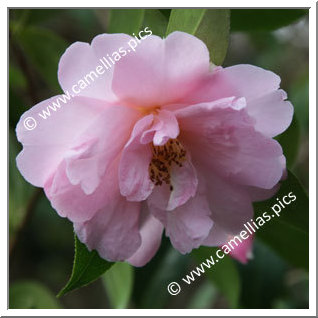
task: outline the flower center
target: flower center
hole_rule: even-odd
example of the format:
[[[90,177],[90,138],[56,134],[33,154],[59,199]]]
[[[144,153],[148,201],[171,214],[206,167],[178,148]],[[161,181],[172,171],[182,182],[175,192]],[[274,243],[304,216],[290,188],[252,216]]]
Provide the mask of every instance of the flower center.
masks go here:
[[[186,151],[181,143],[176,139],[170,139],[165,145],[161,146],[154,146],[152,143],[152,153],[153,157],[149,165],[149,175],[152,182],[156,185],[160,185],[164,182],[170,186],[170,191],[172,191],[173,187],[171,184],[171,170],[173,163],[182,168],[182,164],[186,159]]]
[[[143,114],[141,115],[147,116],[145,115],[153,114],[157,114],[160,109],[160,106],[153,106],[151,107],[136,107],[137,110]]]

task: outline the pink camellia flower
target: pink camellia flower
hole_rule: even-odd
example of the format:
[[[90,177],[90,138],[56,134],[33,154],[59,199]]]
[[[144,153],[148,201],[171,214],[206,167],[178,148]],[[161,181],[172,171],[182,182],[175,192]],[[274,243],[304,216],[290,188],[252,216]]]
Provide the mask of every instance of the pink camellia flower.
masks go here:
[[[244,223],[253,217],[252,202],[271,196],[285,169],[285,159],[280,145],[273,137],[283,132],[291,123],[294,108],[286,99],[286,93],[279,88],[280,78],[272,72],[250,65],[239,65],[225,68],[219,67],[210,68],[208,49],[200,39],[186,33],[174,32],[164,39],[154,36],[144,39],[133,52],[121,57],[116,64],[47,119],[38,120],[36,130],[26,130],[22,122],[29,116],[34,117],[57,98],[56,96],[34,106],[22,116],[16,130],[23,149],[17,158],[17,165],[25,179],[37,187],[43,187],[48,198],[59,215],[72,221],[78,238],[90,249],[96,249],[101,257],[111,261],[127,261],[136,266],[143,266],[153,257],[160,245],[163,229],[175,248],[184,254],[202,245],[218,246],[226,242],[229,236],[240,232]],[[94,38],[91,44],[76,42],[68,48],[61,58],[58,71],[59,82],[64,92],[71,90],[73,84],[97,67],[100,58],[120,47],[126,48],[131,37],[123,34],[103,34]]]

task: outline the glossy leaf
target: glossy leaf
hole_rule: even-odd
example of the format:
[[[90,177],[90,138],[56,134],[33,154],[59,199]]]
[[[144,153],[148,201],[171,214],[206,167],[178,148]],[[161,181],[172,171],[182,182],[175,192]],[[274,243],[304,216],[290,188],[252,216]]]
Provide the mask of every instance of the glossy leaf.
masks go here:
[[[162,37],[165,35],[168,23],[168,19],[160,10],[154,9],[146,9],[145,12],[143,24],[143,28],[147,27],[151,30],[153,34]]]
[[[295,22],[308,13],[308,9],[231,9],[231,31],[271,31],[288,25]]]
[[[95,250],[89,252],[87,248],[83,243],[81,243],[75,234],[75,254],[72,274],[70,279],[64,288],[59,292],[58,297],[60,297],[73,290],[84,286],[96,280],[110,268],[114,263],[109,262],[101,258]]]
[[[227,300],[231,308],[237,308],[240,294],[240,279],[239,274],[237,268],[233,259],[226,255],[225,257],[209,269],[206,269],[205,274],[216,287],[223,293]],[[215,260],[217,258],[215,254],[218,248],[214,247],[207,247],[201,246],[198,250],[193,250],[191,254],[195,259],[199,265],[207,259],[212,255]]]
[[[137,34],[141,27],[143,21],[145,9],[112,9],[109,14],[109,18],[108,33],[124,33],[132,35],[133,33]]]
[[[264,212],[268,212],[272,217],[262,228],[258,230],[256,235],[275,250],[280,255],[293,265],[300,267],[307,268],[309,260],[309,203],[307,194],[298,180],[289,170],[287,180],[283,181],[279,191],[274,197],[268,200],[254,204],[255,218],[262,215]],[[278,200],[281,201],[285,208],[281,210],[279,218],[272,209],[274,204],[278,204]],[[296,196],[296,200],[292,202],[288,205],[283,203],[283,198],[290,193],[291,192]],[[278,207],[276,209],[278,212]]]
[[[45,286],[37,282],[31,281],[20,281],[12,284],[9,290],[9,308],[12,309],[58,309],[62,307],[59,302],[51,291]]]
[[[194,35],[201,39],[207,46],[209,50],[211,62],[217,65],[221,65],[223,62],[227,51],[229,38],[230,24],[230,10],[226,9],[173,9],[171,12],[167,29],[167,34],[168,34],[174,31],[183,31]]]
[[[104,285],[106,289],[112,308],[118,309],[122,309],[127,308],[130,298],[132,292],[134,276],[134,271],[133,267],[129,264],[124,262],[118,262],[111,267],[102,277]]]

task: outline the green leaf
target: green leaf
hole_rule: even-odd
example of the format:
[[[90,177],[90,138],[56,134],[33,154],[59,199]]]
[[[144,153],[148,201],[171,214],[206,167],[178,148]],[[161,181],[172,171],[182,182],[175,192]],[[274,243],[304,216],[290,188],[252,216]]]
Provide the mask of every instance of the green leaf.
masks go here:
[[[231,9],[231,31],[271,31],[288,25],[295,22],[308,13],[308,9]]]
[[[68,44],[61,38],[50,30],[33,26],[22,29],[16,36],[20,45],[21,45],[30,61],[48,84],[57,91],[60,91],[57,76],[58,63],[62,54],[63,54],[66,49]]]
[[[133,268],[130,264],[122,262],[118,262],[113,266],[102,276],[103,282],[110,300],[111,307],[115,309],[122,309],[127,308],[131,296],[133,285],[134,276],[134,272]]]
[[[230,10],[226,9],[173,9],[171,12],[167,29],[167,35],[174,31],[181,31],[189,33],[198,37],[207,45],[210,53],[210,58],[213,63],[217,65],[221,65],[225,58],[228,46],[230,25]]]
[[[31,281],[21,281],[11,284],[9,291],[9,308],[12,309],[60,309],[61,306],[56,298],[52,292],[48,288],[41,284],[37,282]]]
[[[309,203],[307,194],[298,180],[292,173],[291,171],[288,171],[288,176],[287,180],[283,181],[279,191],[278,191],[274,197],[266,201],[254,203],[255,218],[262,215],[265,212],[272,216],[271,220],[260,229],[258,230],[256,235],[275,250],[280,255],[293,265],[307,269],[309,260]],[[285,208],[281,210],[279,217],[275,215],[272,209],[273,205],[278,203],[277,198],[282,202],[283,197],[289,194],[291,192],[296,196],[296,200],[292,202],[288,205],[284,204]]]
[[[140,29],[143,21],[145,9],[112,9],[109,14],[109,18],[108,33],[124,33],[128,34],[137,33]]]
[[[169,21],[166,34],[168,35],[169,34],[175,31],[181,31],[186,32],[191,34],[195,34],[207,10],[208,9],[172,9],[170,15]]]
[[[226,255],[220,262],[220,264],[215,264],[211,269],[207,269],[205,273],[210,280],[224,295],[226,297],[231,308],[237,308],[240,294],[240,279],[238,271],[233,259]],[[211,254],[214,258],[216,252],[218,248],[214,247],[208,247],[202,246],[198,249],[194,250],[191,254],[198,263],[199,264],[210,258]]]
[[[168,23],[168,19],[160,10],[154,9],[146,9],[145,12],[143,24],[144,29],[147,25],[152,32],[152,33],[161,37],[164,37],[167,27]]]
[[[171,9],[159,9],[159,10],[167,19],[168,21],[171,13]]]
[[[285,132],[277,137],[277,140],[281,145],[283,149],[286,160],[287,166],[288,168],[292,168],[296,162],[298,151],[300,139],[300,129],[298,120],[296,116],[296,114],[295,113],[291,124]]]
[[[95,250],[90,252],[84,244],[80,242],[75,234],[75,255],[73,267],[72,274],[70,279],[64,288],[59,292],[58,297],[60,297],[73,290],[87,285],[97,279],[107,270],[114,264],[101,258]]]

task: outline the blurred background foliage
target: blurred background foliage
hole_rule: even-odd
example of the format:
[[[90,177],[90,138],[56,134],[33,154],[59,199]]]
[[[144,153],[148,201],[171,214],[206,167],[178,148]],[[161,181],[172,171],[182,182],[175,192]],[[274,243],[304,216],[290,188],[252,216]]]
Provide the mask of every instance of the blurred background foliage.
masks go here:
[[[10,63],[9,72],[9,211],[10,246],[10,308],[308,308],[308,272],[300,266],[291,265],[284,256],[256,238],[253,251],[254,257],[246,266],[228,258],[211,273],[203,276],[174,297],[165,290],[170,281],[177,281],[196,266],[196,255],[181,255],[171,247],[170,243],[165,237],[159,251],[152,261],[143,268],[134,268],[127,264],[117,263],[99,279],[93,283],[57,299],[55,296],[70,276],[74,253],[72,225],[65,219],[58,217],[41,190],[34,188],[25,181],[16,168],[15,158],[22,146],[17,142],[14,130],[22,113],[38,102],[61,92],[57,79],[57,69],[59,58],[70,44],[76,41],[90,42],[97,34],[108,32],[123,32],[131,34],[147,26],[157,35],[164,36],[172,29],[184,29],[183,21],[189,17],[179,10],[160,9],[10,9],[9,14],[10,43],[9,50]],[[288,92],[288,98],[294,104],[296,117],[288,131],[277,139],[284,145],[288,166],[308,190],[309,175],[308,162],[309,95],[308,70],[308,10],[256,10],[236,9],[225,12],[202,12],[202,23],[192,32],[201,38],[211,33],[211,37],[218,37],[219,33],[204,27],[212,21],[231,16],[229,25],[218,30],[223,31],[230,27],[229,42],[223,43],[221,49],[227,51],[223,66],[248,63],[272,70],[282,77],[281,87]],[[293,246],[289,245],[284,247],[288,253],[293,253]],[[197,258],[199,264],[203,259],[204,251]],[[180,20],[169,21],[172,15]],[[210,49],[214,53],[213,43]]]

